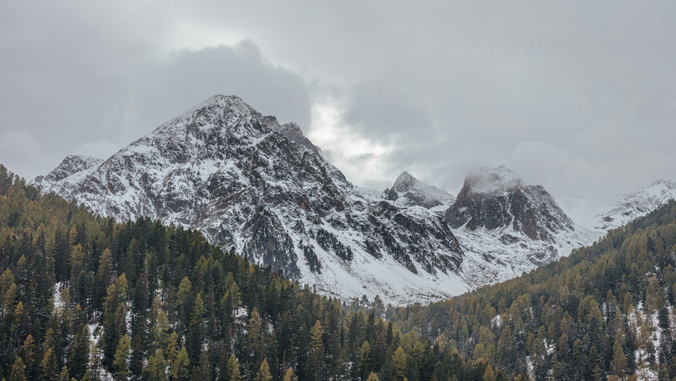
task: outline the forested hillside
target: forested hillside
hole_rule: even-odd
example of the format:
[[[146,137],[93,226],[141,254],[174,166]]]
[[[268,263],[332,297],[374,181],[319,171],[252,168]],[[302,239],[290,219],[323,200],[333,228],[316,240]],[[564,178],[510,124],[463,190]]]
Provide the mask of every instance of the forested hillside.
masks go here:
[[[591,246],[577,250],[568,257],[515,279],[425,307],[418,305],[400,309],[388,317],[405,331],[416,329],[424,336],[450,342],[463,355],[476,359],[485,359],[512,374],[526,373],[535,380],[611,380],[632,378],[670,381],[676,377],[676,241],[676,204],[673,200],[655,211],[607,234],[605,238]]]
[[[486,359],[465,359],[444,340],[435,343],[413,331],[406,334],[374,313],[352,308],[350,314],[337,300],[319,296],[267,268],[252,265],[234,253],[209,245],[201,234],[143,219],[119,224],[112,219],[98,217],[79,206],[54,195],[43,195],[0,165],[0,377],[10,381],[30,379],[55,380],[300,380],[507,380],[508,374],[493,368]]]

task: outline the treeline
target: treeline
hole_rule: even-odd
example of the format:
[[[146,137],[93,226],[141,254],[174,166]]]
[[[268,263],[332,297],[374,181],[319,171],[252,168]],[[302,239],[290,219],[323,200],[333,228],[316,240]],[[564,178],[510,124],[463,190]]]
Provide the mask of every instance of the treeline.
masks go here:
[[[402,335],[401,330],[372,311],[350,312],[336,300],[322,297],[268,269],[252,265],[232,251],[209,245],[200,233],[143,219],[123,223],[93,215],[88,210],[52,194],[44,195],[0,165],[0,378],[8,380],[243,380],[506,380],[510,378],[485,359],[465,357],[445,340],[433,341],[414,330]]]
[[[423,336],[451,343],[462,355],[476,359],[485,359],[512,374],[525,374],[536,380],[597,380],[642,379],[674,380],[676,376],[676,247],[676,204],[673,200],[655,211],[607,234],[605,238],[589,247],[577,250],[568,257],[515,279],[466,294],[457,298],[425,307],[417,305],[399,309],[388,317],[405,331],[418,329]]]

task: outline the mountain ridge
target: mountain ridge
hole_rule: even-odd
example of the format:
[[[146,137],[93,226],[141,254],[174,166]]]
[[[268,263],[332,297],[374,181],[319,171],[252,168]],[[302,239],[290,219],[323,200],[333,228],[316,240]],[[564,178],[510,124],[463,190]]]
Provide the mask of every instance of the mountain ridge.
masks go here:
[[[44,181],[49,175],[33,182],[45,189],[54,189],[70,200],[75,199],[100,214],[124,220],[142,216],[202,231],[210,242],[234,247],[255,262],[280,270],[292,278],[316,287],[318,291],[347,298],[375,295],[396,304],[417,300],[422,296],[435,300],[465,291],[469,288],[459,273],[463,258],[459,244],[441,216],[422,208],[409,208],[360,192],[340,172],[323,158],[295,124],[280,125],[273,117],[264,117],[237,97],[214,96],[189,111],[178,116],[122,149],[92,170],[64,178],[54,184]],[[391,284],[390,279],[398,279],[398,285]]]
[[[233,248],[257,263],[267,265],[326,294],[344,299],[380,295],[384,301],[399,305],[417,301],[441,300],[477,287],[509,279],[553,261],[599,238],[602,232],[588,229],[570,219],[543,186],[530,184],[504,166],[493,168],[481,167],[469,174],[457,198],[403,171],[385,192],[356,187],[328,161],[295,123],[280,124],[275,117],[262,115],[238,97],[217,95],[165,123],[107,159],[69,156],[53,171],[32,181],[44,192],[53,191],[70,200],[77,200],[97,213],[123,220],[144,217],[201,231],[210,242]]]

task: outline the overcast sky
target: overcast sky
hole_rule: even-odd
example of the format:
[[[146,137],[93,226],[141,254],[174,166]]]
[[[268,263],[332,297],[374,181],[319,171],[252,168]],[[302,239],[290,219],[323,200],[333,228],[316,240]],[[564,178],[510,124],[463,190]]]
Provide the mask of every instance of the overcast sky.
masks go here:
[[[528,182],[542,184],[556,196],[613,194],[633,191],[661,178],[676,178],[676,2],[624,1],[426,1],[273,1],[72,1],[0,1],[0,162],[27,179],[51,171],[66,155],[76,153],[104,158],[214,94],[238,95],[263,114],[276,115],[281,122],[296,121],[315,144],[354,184],[379,189],[389,187],[401,170],[455,194],[462,185],[464,175],[477,166],[507,165]]]

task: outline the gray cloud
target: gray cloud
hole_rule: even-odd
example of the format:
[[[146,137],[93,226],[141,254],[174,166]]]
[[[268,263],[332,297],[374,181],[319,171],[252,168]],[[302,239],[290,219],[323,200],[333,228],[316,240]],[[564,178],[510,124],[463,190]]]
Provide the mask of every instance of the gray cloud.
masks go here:
[[[317,139],[334,162],[357,184],[381,187],[388,184],[404,169],[425,181],[451,191],[457,191],[465,174],[476,165],[509,165],[528,181],[538,182],[559,195],[626,192],[663,177],[676,177],[673,142],[676,138],[676,73],[671,66],[675,60],[676,6],[673,2],[588,1],[544,2],[531,0],[475,2],[430,1],[412,6],[409,2],[295,1],[261,3],[202,1],[120,1],[112,3],[74,2],[3,3],[0,10],[0,116],[0,140],[33,142],[41,159],[24,165],[25,177],[48,169],[65,153],[116,149],[214,93],[237,94],[263,113],[274,114],[284,121],[295,120]],[[0,151],[1,162],[20,162],[18,154]]]
[[[74,153],[104,157],[151,131],[160,124],[185,111],[212,95],[220,93],[238,95],[262,113],[276,115],[281,122],[296,121],[307,126],[309,122],[310,103],[308,89],[303,79],[292,71],[268,62],[254,42],[246,40],[232,46],[216,46],[172,51],[165,56],[152,50],[139,49],[149,44],[143,41],[111,41],[108,30],[94,27],[77,7],[45,1],[38,5],[19,3],[3,4],[0,32],[0,47],[5,53],[0,60],[0,161],[28,179],[53,169],[67,154]]]
[[[349,92],[347,99],[348,103],[343,116],[344,122],[351,126],[355,131],[372,139],[394,142],[409,139],[413,136],[416,141],[429,141],[433,134],[433,122],[423,106],[412,103],[405,94],[383,83],[377,82],[366,82],[355,85]]]
[[[125,132],[130,138],[141,136],[168,120],[214,94],[237,95],[262,113],[274,115],[282,122],[295,121],[305,126],[309,124],[310,100],[307,86],[301,77],[289,70],[267,62],[259,49],[253,42],[246,40],[233,47],[219,46],[195,50],[183,50],[173,53],[169,59],[152,63],[144,67],[135,74],[130,86],[130,102]]]

